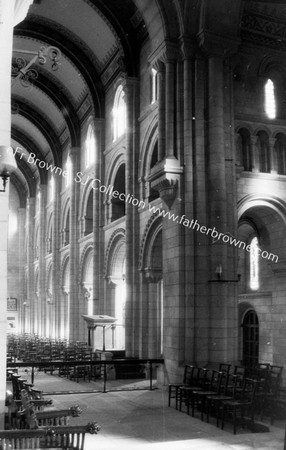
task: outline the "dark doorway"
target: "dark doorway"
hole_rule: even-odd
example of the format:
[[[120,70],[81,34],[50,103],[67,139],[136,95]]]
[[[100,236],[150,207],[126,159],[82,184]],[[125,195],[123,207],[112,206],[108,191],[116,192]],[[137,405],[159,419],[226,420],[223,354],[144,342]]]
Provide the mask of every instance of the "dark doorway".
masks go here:
[[[244,317],[242,326],[243,330],[243,362],[244,366],[249,367],[254,367],[258,363],[259,353],[259,324],[257,315],[254,310],[249,310]]]

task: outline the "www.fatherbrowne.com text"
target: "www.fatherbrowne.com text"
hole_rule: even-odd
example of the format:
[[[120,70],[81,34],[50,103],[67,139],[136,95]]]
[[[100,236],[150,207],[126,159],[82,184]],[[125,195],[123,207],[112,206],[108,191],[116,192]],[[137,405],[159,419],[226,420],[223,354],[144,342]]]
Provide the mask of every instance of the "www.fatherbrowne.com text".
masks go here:
[[[229,233],[224,233],[217,231],[215,227],[209,228],[203,225],[200,225],[196,219],[189,220],[184,214],[180,216],[155,206],[149,205],[149,211],[174,222],[206,235],[210,235],[216,242],[222,240],[223,242],[245,250],[251,253],[251,245],[244,242],[245,241],[238,240]],[[111,197],[116,198],[135,207],[142,209],[146,208],[145,202],[136,198],[131,194],[126,194],[118,191],[111,185],[105,186],[100,179],[84,175],[83,172],[77,172],[73,182],[83,185],[90,184],[91,188]],[[40,168],[62,176],[66,178],[68,177],[68,171],[41,160],[33,153],[28,154],[18,147],[12,150],[15,157],[16,153],[20,159],[27,158],[27,162]],[[277,262],[278,262],[278,256],[258,248],[257,251],[262,258]]]

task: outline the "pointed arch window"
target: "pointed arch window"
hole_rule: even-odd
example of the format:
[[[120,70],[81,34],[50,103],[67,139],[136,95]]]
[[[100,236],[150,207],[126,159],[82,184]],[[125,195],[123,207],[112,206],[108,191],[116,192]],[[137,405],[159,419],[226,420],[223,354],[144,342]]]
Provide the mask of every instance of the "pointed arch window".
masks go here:
[[[276,106],[275,93],[274,84],[272,80],[268,79],[265,85],[265,112],[269,119],[275,119],[276,117]]]
[[[152,104],[156,102],[158,98],[158,73],[156,69],[152,68],[151,75],[151,104]]]
[[[116,141],[119,137],[123,135],[126,130],[126,105],[124,97],[124,93],[122,85],[120,85],[117,89],[114,100],[113,113],[113,140]]]
[[[96,145],[96,141],[95,137],[94,130],[91,124],[90,124],[88,128],[86,139],[86,160],[85,162],[86,168],[90,167],[95,161]]]
[[[66,187],[69,187],[71,185],[72,169],[72,164],[70,156],[68,156],[66,163],[66,168],[65,166],[66,173],[65,184],[66,182]]]
[[[253,290],[257,290],[259,287],[259,246],[258,239],[256,236],[251,240],[250,245],[250,288]]]
[[[52,175],[49,181],[49,190],[48,194],[49,202],[53,202],[55,193],[55,181],[53,175]]]

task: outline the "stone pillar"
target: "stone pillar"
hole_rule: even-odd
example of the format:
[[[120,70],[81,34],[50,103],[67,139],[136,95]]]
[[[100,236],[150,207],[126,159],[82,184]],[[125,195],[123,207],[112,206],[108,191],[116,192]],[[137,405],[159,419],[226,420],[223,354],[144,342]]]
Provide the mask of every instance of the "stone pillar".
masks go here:
[[[12,54],[13,26],[17,24],[19,20],[23,20],[31,3],[31,0],[0,0],[0,53],[1,57],[0,74],[1,89],[0,94],[1,117],[0,124],[0,145],[10,147],[11,129],[11,64]],[[8,205],[9,188],[7,187],[6,192],[0,193],[0,217],[1,227],[0,250],[0,283],[1,287],[0,308],[0,335],[1,339],[0,354],[1,359],[0,380],[0,428],[4,429],[5,396],[6,388],[6,334],[7,290],[7,245]]]
[[[227,225],[227,206],[226,183],[225,150],[224,131],[224,81],[223,58],[215,56],[210,56],[208,62],[208,139],[209,143],[208,150],[208,168],[209,188],[208,192],[209,204],[209,215],[210,221],[208,225],[219,233],[228,230]],[[209,360],[214,362],[219,361],[224,361],[227,348],[227,310],[227,286],[223,283],[211,282],[209,300],[210,313],[209,330],[210,334],[209,339]],[[222,271],[221,278],[228,279],[227,245],[221,239],[217,240],[214,238],[210,247],[210,280],[217,278],[216,274],[220,267]]]
[[[54,304],[55,312],[55,325],[54,323],[55,333],[56,337],[61,337],[61,301],[60,274],[60,255],[59,251],[60,245],[60,215],[61,199],[60,192],[61,180],[59,176],[54,176],[54,192],[55,192],[53,201],[52,234],[52,296]],[[45,307],[48,311],[48,306],[46,302]]]
[[[0,333],[1,339],[0,354],[1,358],[0,381],[0,425],[3,430],[4,428],[5,396],[6,388],[6,341],[7,319],[7,247],[8,225],[8,205],[9,187],[7,187],[5,193],[0,193],[0,227],[1,231],[0,242],[0,284],[1,288],[0,299]]]
[[[38,334],[43,336],[44,316],[44,310],[46,298],[46,274],[45,267],[46,245],[46,215],[47,193],[47,185],[41,185],[40,188],[41,198],[40,198],[39,221],[39,285],[38,306],[37,310],[38,314],[37,316],[38,326]]]
[[[147,343],[147,353],[146,357],[152,358],[156,358],[160,356],[161,333],[160,326],[160,322],[161,316],[158,287],[158,284],[161,278],[162,280],[162,275],[161,271],[157,271],[151,268],[150,269],[146,268],[145,271],[145,276],[147,283],[147,289],[146,296],[144,300],[146,302],[147,310],[146,318],[145,318],[147,326],[145,336]]]
[[[258,136],[253,136],[253,134],[250,138],[250,144],[252,163],[252,172],[258,173],[259,171],[259,158],[258,154],[257,147]]]
[[[103,202],[102,203],[103,196],[98,190],[94,190],[93,193],[93,290],[92,288],[93,313],[96,315],[101,313],[105,310],[101,310],[101,302],[104,297],[104,288],[103,284],[104,270],[104,244],[103,231],[102,231],[104,223]],[[104,148],[104,121],[101,119],[95,119],[95,130],[97,146],[96,145],[97,152],[95,158],[95,171],[94,178],[101,179],[104,172],[103,159],[102,157]]]
[[[162,61],[158,60],[155,66],[158,73],[158,161],[160,161],[164,158],[165,154],[165,67]]]
[[[70,327],[69,334],[71,340],[79,340],[79,325],[82,325],[79,315],[79,298],[78,300],[79,291],[78,256],[79,258],[78,237],[79,233],[78,226],[78,218],[77,214],[78,212],[79,190],[79,184],[74,182],[78,169],[79,162],[80,148],[73,147],[70,152],[70,156],[72,165],[71,172],[70,197],[70,231],[69,229],[70,237],[70,295],[69,293],[70,304],[69,327]]]
[[[233,162],[233,153],[229,151],[233,144],[233,136],[229,136],[228,127],[233,125],[232,94],[232,87],[230,83],[231,66],[228,58],[236,52],[239,44],[237,40],[227,37],[219,37],[206,29],[200,32],[198,38],[201,46],[207,57],[207,106],[206,110],[207,128],[207,175],[208,197],[207,206],[209,221],[208,225],[212,230],[212,234],[209,240],[209,283],[208,304],[209,310],[207,327],[208,333],[208,362],[226,361],[233,356],[233,349],[229,347],[228,340],[236,341],[236,329],[231,336],[228,324],[232,324],[237,308],[235,304],[232,286],[235,260],[228,259],[228,245],[224,238],[218,239],[220,233],[235,232],[233,228],[235,211],[233,204],[233,197],[227,193],[227,180],[229,176],[233,177],[232,169],[227,165],[229,160]],[[224,112],[229,110],[228,117]]]
[[[24,328],[23,317],[23,311],[24,309],[23,302],[26,295],[25,290],[25,267],[26,263],[25,256],[26,258],[25,249],[25,226],[26,208],[19,208],[18,213],[18,226],[20,231],[19,234],[19,276],[20,296],[18,304],[18,329],[21,334]]]
[[[195,74],[195,66],[194,51],[192,42],[185,40],[182,43],[183,65],[183,117],[184,121],[183,126],[183,133],[184,151],[183,155],[185,168],[184,173],[184,188],[182,193],[183,197],[184,213],[186,217],[190,219],[197,216],[195,215],[194,192],[194,174],[193,170],[195,157],[196,140],[196,127],[200,122],[200,118],[195,96],[198,95]],[[201,274],[195,283],[195,278],[194,268],[195,240],[199,237],[192,232],[184,229],[184,243],[185,261],[184,261],[186,277],[185,278],[185,300],[186,316],[189,318],[185,325],[185,361],[195,361],[195,316],[194,299],[196,294],[195,289],[198,289],[199,284],[203,282]],[[200,253],[204,251],[203,246],[198,246]],[[201,189],[199,189],[201,200],[204,194]],[[202,254],[196,254],[197,258],[201,258]],[[202,181],[199,174],[198,175],[201,183]],[[197,170],[200,165],[201,164],[197,164]],[[202,135],[199,131],[198,135]]]
[[[165,127],[166,137],[165,144],[166,142],[166,157],[174,157],[175,143],[174,137],[175,127],[175,110],[176,106],[175,99],[175,59],[167,59],[165,64],[166,70],[166,87],[165,85],[166,93],[166,123]]]
[[[277,154],[275,149],[275,145],[277,140],[276,138],[269,138],[269,143],[270,161],[270,173],[275,174],[277,174]]]
[[[25,326],[25,332],[30,332],[33,328],[33,318],[34,304],[34,292],[35,288],[34,283],[34,240],[35,218],[35,210],[36,198],[28,198],[27,203],[27,227],[26,231],[27,235],[27,277],[28,281],[27,290],[26,309]]]
[[[138,356],[139,348],[139,300],[137,296],[138,276],[138,268],[136,264],[137,258],[137,248],[139,240],[138,211],[131,203],[126,203],[126,298],[126,304],[125,315],[126,331],[125,342],[126,356]],[[127,78],[124,87],[127,113],[126,142],[126,195],[131,194],[137,199],[137,163],[139,151],[138,149],[137,116],[137,79]]]

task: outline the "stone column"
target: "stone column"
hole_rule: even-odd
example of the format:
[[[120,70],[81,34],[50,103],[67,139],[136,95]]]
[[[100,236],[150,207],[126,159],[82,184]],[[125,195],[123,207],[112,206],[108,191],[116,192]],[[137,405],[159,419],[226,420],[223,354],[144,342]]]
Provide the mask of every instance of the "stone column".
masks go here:
[[[165,154],[165,67],[162,61],[158,60],[155,66],[158,73],[158,161],[160,161],[164,158]]]
[[[228,349],[228,339],[236,339],[235,329],[233,335],[229,335],[229,325],[236,312],[236,307],[230,281],[233,280],[234,265],[228,257],[228,248],[227,241],[222,238],[218,239],[220,233],[234,232],[233,227],[235,210],[233,204],[233,198],[227,194],[227,176],[233,176],[227,165],[228,160],[233,161],[233,155],[228,151],[232,140],[226,128],[233,123],[233,113],[231,99],[231,92],[232,88],[229,83],[231,67],[227,58],[236,52],[239,42],[226,36],[219,37],[206,29],[201,31],[198,37],[201,46],[207,57],[207,107],[205,112],[207,121],[207,173],[208,199],[207,208],[209,220],[208,226],[212,229],[212,234],[209,240],[209,289],[208,300],[209,312],[207,320],[208,342],[208,358],[209,362],[227,361],[234,353]],[[225,109],[230,112],[225,115]]]
[[[46,214],[47,192],[47,185],[41,185],[40,188],[41,196],[40,200],[39,223],[39,286],[38,305],[37,312],[38,310],[38,315],[36,320],[38,321],[38,334],[43,336],[44,320],[45,317],[44,312],[46,296],[46,274],[45,267],[46,245]]]
[[[60,194],[61,178],[58,176],[54,176],[54,192],[53,207],[52,228],[53,226],[52,233],[52,295],[54,304],[55,312],[55,325],[54,323],[56,337],[61,337],[61,301],[60,276],[60,256],[59,252],[60,244],[60,216],[61,198]],[[45,308],[49,308],[46,302],[45,304]]]
[[[20,297],[18,303],[18,329],[20,333],[22,333],[24,324],[23,321],[23,309],[24,311],[23,303],[25,296],[25,267],[26,263],[25,244],[25,226],[26,208],[19,208],[18,213],[18,226],[20,231],[19,234],[19,275]]]
[[[183,132],[184,152],[183,156],[185,169],[184,174],[184,189],[182,190],[184,210],[185,216],[190,219],[194,217],[194,178],[193,167],[195,147],[196,126],[199,122],[199,117],[196,117],[196,113],[195,94],[197,94],[194,73],[195,68],[194,64],[194,53],[192,43],[185,40],[182,43],[183,65]],[[201,275],[195,284],[194,277],[194,255],[195,249],[194,245],[195,235],[184,229],[184,243],[185,261],[184,261],[186,277],[185,278],[185,302],[186,314],[189,319],[186,323],[185,336],[185,361],[194,361],[195,357],[195,341],[194,304],[195,288],[203,281]],[[203,193],[200,190],[200,199]],[[201,246],[199,251],[203,251]],[[198,258],[202,255],[197,255]]]
[[[92,299],[93,303],[93,314],[98,314],[102,313],[101,308],[101,302],[104,297],[104,288],[103,284],[104,270],[104,241],[102,228],[104,224],[104,214],[103,201],[102,203],[103,196],[98,190],[94,190],[93,195],[93,287],[92,291],[93,295]],[[101,119],[95,119],[95,130],[97,145],[96,147],[97,151],[95,158],[95,174],[94,178],[101,179],[104,172],[103,162],[104,158],[102,158],[104,146],[104,121]]]
[[[33,325],[32,319],[34,319],[33,315],[34,307],[34,292],[35,288],[34,283],[34,240],[35,218],[35,210],[36,198],[29,198],[27,201],[27,227],[26,231],[27,235],[27,277],[28,281],[27,290],[27,296],[25,328],[25,332],[31,332]]]
[[[269,143],[270,161],[270,173],[273,174],[277,174],[277,156],[275,148],[275,144],[277,140],[276,138],[269,138]]]
[[[255,173],[259,172],[259,158],[257,148],[258,136],[253,136],[253,134],[250,138],[250,144],[252,163],[252,172],[256,172]]]
[[[11,67],[13,34],[13,27],[17,24],[19,20],[23,20],[31,3],[31,0],[0,0],[0,53],[1,57],[0,74],[1,89],[0,94],[1,117],[0,124],[0,145],[10,147],[11,129]],[[6,323],[7,301],[7,239],[9,186],[5,192],[0,193],[0,218],[1,226],[0,249],[0,283],[1,287],[0,308],[0,336],[1,340],[0,353],[1,360],[0,379],[0,428],[4,429],[5,396],[6,386]]]
[[[78,216],[79,184],[74,182],[78,168],[79,162],[80,148],[73,147],[70,152],[70,156],[72,165],[71,173],[70,196],[70,274],[70,292],[69,296],[70,300],[69,335],[71,340],[79,340],[79,324],[81,324],[81,319],[79,316],[79,302],[78,298],[79,292],[79,285],[78,262],[79,253],[78,242],[79,233],[78,226]]]
[[[138,234],[139,230],[138,223],[138,210],[130,203],[126,203],[126,298],[125,320],[126,326],[126,336],[125,342],[126,356],[137,356],[139,351],[139,300],[137,296],[138,276],[138,268],[136,264],[137,258],[137,248],[139,240]],[[137,163],[139,151],[138,152],[137,117],[137,79],[127,78],[124,87],[127,113],[126,142],[126,195],[131,194],[137,199]]]
[[[166,157],[174,157],[174,150],[175,144],[174,140],[175,118],[175,106],[176,108],[175,99],[175,61],[171,59],[167,59],[165,66],[166,68],[166,128],[165,126],[166,134]]]

